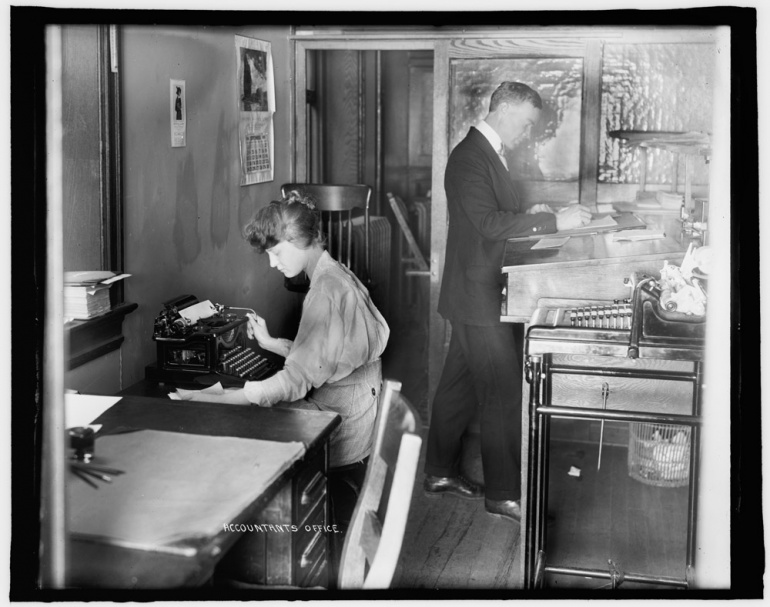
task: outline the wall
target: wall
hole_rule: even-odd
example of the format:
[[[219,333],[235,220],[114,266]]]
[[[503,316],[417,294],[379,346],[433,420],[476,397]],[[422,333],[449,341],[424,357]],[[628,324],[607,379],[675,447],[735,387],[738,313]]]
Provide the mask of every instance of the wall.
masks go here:
[[[241,228],[258,208],[278,197],[280,184],[291,180],[289,27],[185,27],[127,26],[122,29],[123,147],[125,271],[132,274],[125,286],[125,301],[139,303],[139,309],[127,317],[124,327],[122,379],[124,388],[144,377],[144,366],[156,360],[153,323],[165,300],[187,293],[225,305],[251,307],[266,318],[272,335],[289,337],[298,317],[300,299],[283,288],[283,276],[269,267],[267,256],[258,254],[241,238]],[[271,42],[274,68],[276,111],[274,118],[275,148],[274,182],[240,187],[240,170],[236,92],[236,55],[234,38],[236,34]],[[186,80],[187,147],[171,148],[169,120],[169,79]]]

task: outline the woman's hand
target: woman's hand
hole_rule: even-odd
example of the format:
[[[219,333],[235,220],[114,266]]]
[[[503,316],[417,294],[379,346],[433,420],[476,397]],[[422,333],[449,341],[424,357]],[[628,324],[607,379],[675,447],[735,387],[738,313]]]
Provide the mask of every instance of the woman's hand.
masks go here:
[[[267,328],[266,321],[261,317],[255,314],[247,313],[248,324],[247,325],[247,334],[250,339],[256,339],[261,348],[269,349],[267,346],[272,339]]]

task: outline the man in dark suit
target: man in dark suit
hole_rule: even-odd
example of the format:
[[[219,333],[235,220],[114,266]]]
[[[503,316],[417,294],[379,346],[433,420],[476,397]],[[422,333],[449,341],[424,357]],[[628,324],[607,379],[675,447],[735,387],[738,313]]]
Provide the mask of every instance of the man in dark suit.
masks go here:
[[[571,205],[556,214],[547,205],[539,204],[525,212],[521,197],[509,174],[504,155],[505,148],[511,149],[526,136],[539,119],[542,102],[538,93],[522,83],[503,82],[491,96],[488,116],[455,147],[448,160],[445,176],[449,221],[445,263],[438,312],[452,324],[452,334],[445,364],[433,403],[426,458],[424,488],[428,496],[451,494],[470,499],[485,497],[485,510],[494,515],[520,521],[521,389],[522,385],[523,324],[501,323],[502,255],[505,239],[517,236],[544,234],[585,225],[590,219],[590,211],[582,205]],[[481,450],[485,487],[463,477],[459,469],[463,437],[479,405]]]

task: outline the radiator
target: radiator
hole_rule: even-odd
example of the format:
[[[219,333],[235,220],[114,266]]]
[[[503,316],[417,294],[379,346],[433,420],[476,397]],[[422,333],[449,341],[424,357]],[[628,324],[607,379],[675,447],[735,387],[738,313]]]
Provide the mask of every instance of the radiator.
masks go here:
[[[390,271],[391,257],[390,253],[391,243],[391,224],[385,216],[370,216],[370,291],[373,302],[387,320],[389,316]],[[363,217],[353,218],[353,253],[352,266],[355,274],[361,278],[365,260],[364,248],[365,244],[364,234],[365,230]]]
[[[429,257],[430,253],[430,234],[431,208],[429,203],[418,201],[413,202],[413,210],[414,220],[412,224],[414,235],[420,249],[424,256]]]

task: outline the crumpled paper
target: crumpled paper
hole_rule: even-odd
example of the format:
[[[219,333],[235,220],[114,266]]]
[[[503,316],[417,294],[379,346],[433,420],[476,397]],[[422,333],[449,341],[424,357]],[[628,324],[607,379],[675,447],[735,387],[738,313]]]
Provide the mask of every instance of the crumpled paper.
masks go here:
[[[660,281],[662,292],[660,299],[664,309],[690,315],[701,316],[705,315],[707,299],[705,291],[700,287],[697,279],[693,275],[693,270],[704,272],[703,265],[709,266],[710,262],[710,251],[698,252],[708,247],[694,248],[691,243],[680,267],[664,261]]]

